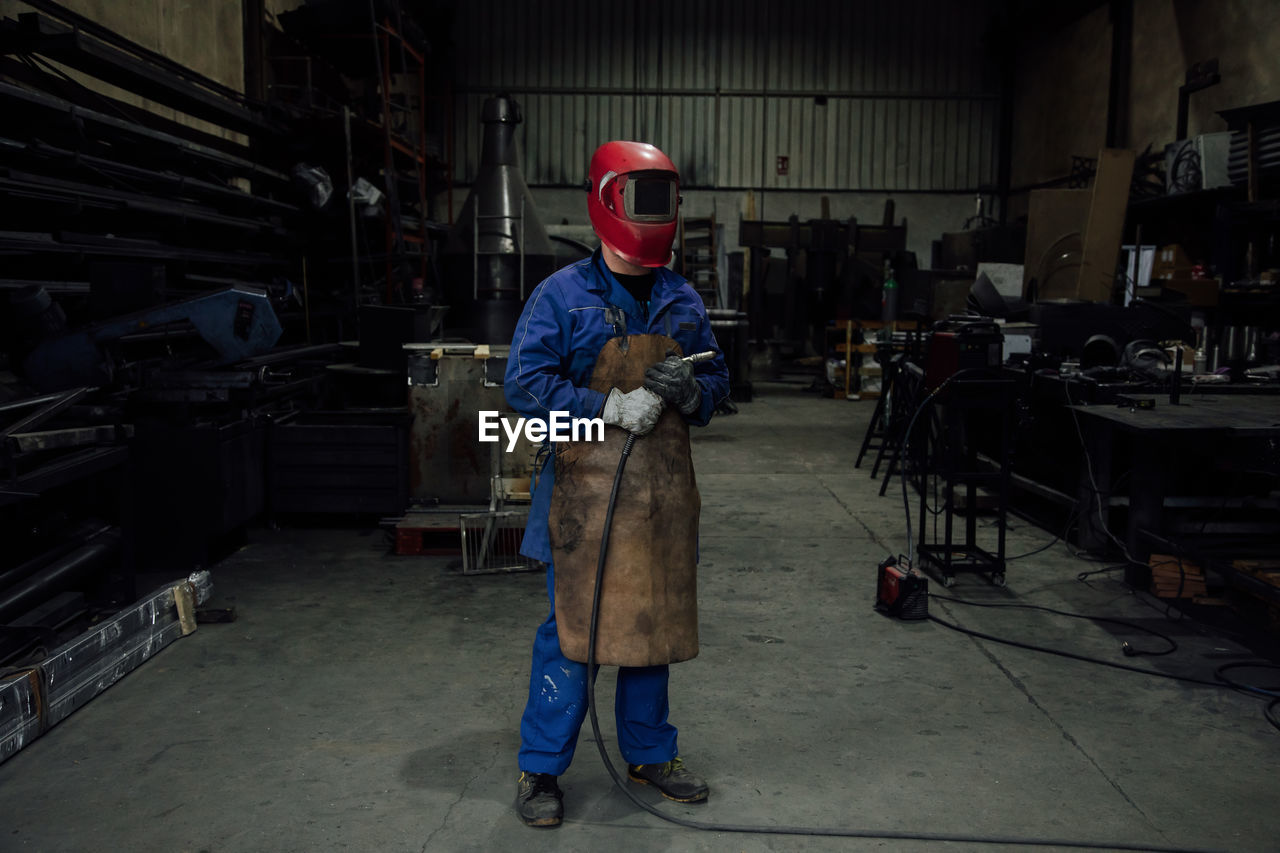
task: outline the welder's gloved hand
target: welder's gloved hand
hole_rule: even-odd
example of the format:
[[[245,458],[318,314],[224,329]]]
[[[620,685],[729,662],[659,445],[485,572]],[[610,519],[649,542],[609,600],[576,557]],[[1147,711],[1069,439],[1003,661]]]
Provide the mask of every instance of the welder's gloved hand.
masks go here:
[[[691,414],[698,409],[701,403],[701,389],[694,377],[692,365],[673,355],[669,355],[664,361],[656,363],[646,369],[644,387],[654,392],[685,415]]]
[[[641,436],[645,435],[654,429],[661,414],[664,404],[661,397],[646,388],[642,387],[626,393],[617,388],[612,389],[607,397],[600,416],[605,422]]]

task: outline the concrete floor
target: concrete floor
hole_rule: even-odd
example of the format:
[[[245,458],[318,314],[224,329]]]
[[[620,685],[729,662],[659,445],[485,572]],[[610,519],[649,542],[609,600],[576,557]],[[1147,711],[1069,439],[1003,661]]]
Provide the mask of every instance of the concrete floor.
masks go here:
[[[1280,734],[1263,720],[1261,702],[1237,694],[1103,668],[969,638],[933,624],[894,622],[871,611],[875,563],[904,548],[901,497],[877,497],[878,482],[851,466],[872,404],[817,399],[794,384],[762,386],[757,401],[695,433],[694,448],[702,497],[701,656],[672,670],[672,713],[685,757],[713,786],[705,806],[663,805],[673,813],[713,821],[1057,838],[1237,850],[1280,850]],[[0,851],[580,851],[983,850],[991,845],[724,834],[679,828],[642,813],[612,786],[587,735],[564,778],[567,820],[558,830],[528,830],[512,813],[518,720],[525,698],[530,640],[546,609],[543,577],[531,574],[461,577],[447,571],[448,558],[396,557],[377,529],[261,529],[247,547],[213,568],[216,601],[236,604],[241,618],[180,640],[0,767]],[[1208,678],[1217,664],[1249,657],[1244,648],[1185,622],[1174,625],[1113,579],[1075,580],[1086,564],[1057,546],[1012,565],[1003,591],[967,574],[947,593],[983,601],[1027,602],[1137,620],[1175,635],[1183,649],[1165,658],[1122,658],[1118,629],[1027,610],[974,608],[934,601],[932,612],[981,631]],[[1045,543],[1050,534],[1015,519],[1011,554]],[[601,678],[601,707],[612,706],[610,679]],[[611,739],[612,713],[601,719]]]

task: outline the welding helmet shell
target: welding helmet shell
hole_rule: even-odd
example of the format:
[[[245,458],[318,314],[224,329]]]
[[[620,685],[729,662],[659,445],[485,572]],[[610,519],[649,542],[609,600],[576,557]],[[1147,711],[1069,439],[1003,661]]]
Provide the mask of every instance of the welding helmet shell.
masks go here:
[[[628,141],[612,141],[599,146],[590,161],[588,187],[588,212],[593,227],[602,242],[628,262],[650,268],[665,266],[671,260],[680,200],[678,172],[668,156],[652,144]]]

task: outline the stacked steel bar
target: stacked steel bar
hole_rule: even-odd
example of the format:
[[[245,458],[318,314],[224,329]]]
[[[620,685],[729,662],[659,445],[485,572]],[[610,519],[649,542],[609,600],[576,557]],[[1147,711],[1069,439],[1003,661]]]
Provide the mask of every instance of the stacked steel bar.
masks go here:
[[[298,212],[283,146],[286,130],[260,105],[209,78],[196,74],[46,0],[30,4],[42,10],[0,20],[0,110],[9,118],[0,134],[0,252],[7,256],[2,289],[42,282],[87,282],[93,298],[85,300],[62,288],[72,322],[106,317],[213,289],[202,278],[215,277],[265,288],[274,281],[297,276],[286,249],[297,242]],[[176,112],[168,117],[100,93],[71,76],[69,68]],[[136,263],[124,285],[110,269]],[[194,128],[184,115],[206,123]],[[144,282],[150,268],[156,283]]]
[[[22,667],[0,676],[0,763],[7,759],[178,638],[194,630],[194,607],[207,601],[213,587],[208,571],[203,571],[159,589],[57,649],[38,663]]]

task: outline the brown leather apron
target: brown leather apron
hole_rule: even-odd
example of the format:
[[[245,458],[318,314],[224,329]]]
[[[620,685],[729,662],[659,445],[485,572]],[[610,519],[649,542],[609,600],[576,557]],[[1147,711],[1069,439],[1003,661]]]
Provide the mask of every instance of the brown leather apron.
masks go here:
[[[619,666],[653,666],[691,659],[698,654],[696,585],[697,538],[700,500],[694,477],[687,424],[677,409],[667,407],[651,434],[638,438],[624,470],[613,518],[601,595],[596,652],[597,663]],[[554,562],[556,620],[562,652],[571,660],[586,662],[590,622],[601,536],[610,493],[627,432],[607,424],[604,442],[564,442],[556,445],[554,486],[549,515],[549,530]],[[682,354],[676,341],[664,335],[633,335],[609,340],[600,352],[589,387],[606,394],[615,386],[626,393],[643,385],[644,370],[673,351]]]

